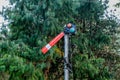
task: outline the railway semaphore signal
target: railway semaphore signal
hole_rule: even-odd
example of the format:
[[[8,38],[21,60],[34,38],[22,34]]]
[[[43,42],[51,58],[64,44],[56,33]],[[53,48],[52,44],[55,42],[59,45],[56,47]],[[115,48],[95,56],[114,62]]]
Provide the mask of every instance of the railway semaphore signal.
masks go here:
[[[76,26],[74,24],[70,23],[69,23],[65,25],[64,30],[64,31],[59,34],[45,46],[41,49],[42,53],[45,54],[47,53],[49,49],[53,47],[60,39],[61,41],[61,39],[64,35],[64,80],[69,80],[69,65],[70,67],[69,63],[70,65],[69,60],[69,56],[68,58],[69,52],[69,36],[71,35],[75,35],[76,30]]]

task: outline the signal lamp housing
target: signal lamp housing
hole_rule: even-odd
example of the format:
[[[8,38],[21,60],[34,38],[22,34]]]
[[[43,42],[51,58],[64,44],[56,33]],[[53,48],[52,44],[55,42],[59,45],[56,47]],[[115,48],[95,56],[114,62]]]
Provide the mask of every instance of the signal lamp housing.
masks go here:
[[[65,27],[64,29],[64,33],[67,34],[75,34],[76,30],[76,26],[73,24],[72,23],[68,23]]]

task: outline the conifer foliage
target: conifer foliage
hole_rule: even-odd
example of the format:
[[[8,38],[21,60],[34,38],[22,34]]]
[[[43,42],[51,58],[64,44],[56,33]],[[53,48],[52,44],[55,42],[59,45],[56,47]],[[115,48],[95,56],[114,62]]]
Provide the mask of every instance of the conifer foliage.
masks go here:
[[[104,57],[99,56],[102,52],[107,52],[108,50],[106,51],[106,47],[110,47],[110,44],[112,40],[111,36],[115,31],[116,26],[117,28],[117,24],[114,19],[108,18],[104,19],[104,15],[106,8],[107,10],[107,0],[104,3],[100,0],[46,0],[9,0],[9,1],[12,6],[4,8],[3,7],[2,15],[7,21],[8,19],[9,24],[8,26],[4,26],[1,28],[0,39],[0,73],[3,75],[0,75],[0,79],[7,80],[59,80],[63,79],[63,40],[62,40],[55,46],[45,55],[41,53],[40,49],[59,33],[63,30],[63,26],[70,21],[75,23],[77,27],[77,33],[75,36],[71,37],[71,43],[74,44],[74,47],[71,47],[70,52],[72,53],[71,62],[73,65],[73,76],[70,75],[71,79],[90,80],[109,80],[114,78],[109,69],[109,66],[105,65],[106,59],[104,59]]]

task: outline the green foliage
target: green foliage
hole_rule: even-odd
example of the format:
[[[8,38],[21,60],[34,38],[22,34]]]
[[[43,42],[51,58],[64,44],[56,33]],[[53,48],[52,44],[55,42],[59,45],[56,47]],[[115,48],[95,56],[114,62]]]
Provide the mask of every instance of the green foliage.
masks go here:
[[[44,75],[43,77],[42,69],[41,67],[37,67],[37,64],[36,66],[31,62],[27,60],[23,57],[21,57],[21,55],[28,56],[29,54],[30,49],[24,44],[20,43],[22,44],[16,44],[15,42],[11,42],[5,41],[4,42],[0,44],[1,47],[0,52],[1,53],[0,56],[1,56],[0,59],[0,72],[8,72],[10,76],[9,77],[10,80],[22,80],[20,79],[25,80],[32,80],[30,79],[35,80],[39,80],[39,79],[43,80],[42,79],[44,80]]]
[[[76,55],[75,55],[73,60],[74,66],[73,67],[75,68],[74,71],[75,69],[74,73],[75,71],[74,76],[77,80],[78,79],[85,80],[83,79],[96,80],[111,80],[109,79],[113,80],[112,79],[111,77],[112,77],[110,73],[109,72],[109,68],[105,66],[102,65],[105,63],[104,59],[100,58],[97,58],[93,57],[89,59],[88,56],[89,55],[82,55],[78,54]]]
[[[63,65],[61,57],[59,54],[63,55],[63,42],[62,40],[53,48],[45,55],[42,54],[40,50],[43,46],[47,44],[50,40],[63,30],[63,26],[70,21],[74,22],[77,26],[77,33],[74,38],[73,36],[71,42],[74,43],[76,47],[74,49],[73,53],[76,53],[73,57],[74,66],[74,74],[77,79],[81,79],[81,80],[85,79],[92,80],[108,80],[112,77],[110,72],[109,66],[105,65],[106,61],[107,61],[106,57],[99,56],[99,55],[103,50],[105,54],[106,52],[106,48],[104,47],[110,47],[112,39],[111,36],[115,33],[117,25],[118,25],[113,17],[104,19],[103,15],[107,7],[107,3],[100,0],[93,1],[93,2],[89,0],[54,0],[56,1],[50,0],[9,0],[11,5],[14,7],[10,7],[4,8],[2,13],[3,17],[9,21],[9,25],[7,27],[3,26],[2,29],[0,36],[0,71],[3,75],[7,75],[7,78],[10,80],[58,80],[63,78]],[[10,31],[6,31],[9,27]],[[102,57],[103,58],[98,58],[98,57]],[[2,79],[1,77],[0,75],[0,79]]]

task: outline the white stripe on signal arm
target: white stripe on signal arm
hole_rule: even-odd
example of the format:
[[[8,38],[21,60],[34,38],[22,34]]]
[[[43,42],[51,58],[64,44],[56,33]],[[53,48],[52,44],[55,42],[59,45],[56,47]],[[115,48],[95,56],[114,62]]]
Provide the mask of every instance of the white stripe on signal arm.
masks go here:
[[[48,50],[52,47],[48,44],[47,43],[46,47]]]

